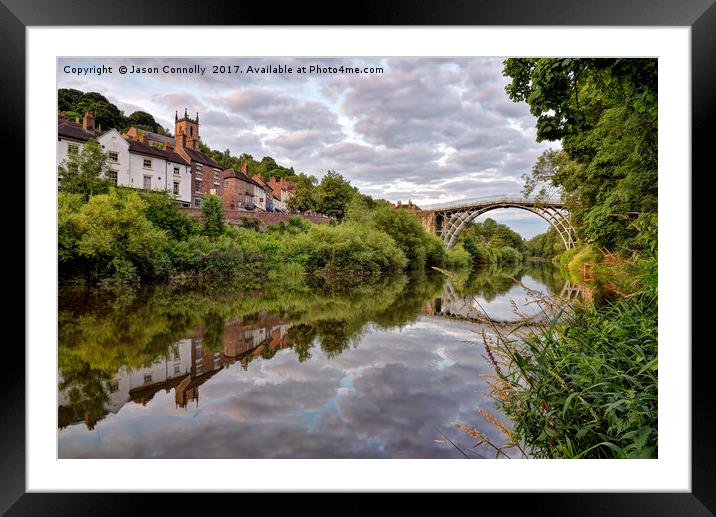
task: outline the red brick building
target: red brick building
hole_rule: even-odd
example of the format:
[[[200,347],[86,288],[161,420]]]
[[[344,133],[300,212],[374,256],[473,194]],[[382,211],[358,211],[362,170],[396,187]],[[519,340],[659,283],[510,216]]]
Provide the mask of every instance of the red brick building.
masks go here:
[[[227,169],[223,170],[222,199],[224,209],[229,210],[254,210],[256,207],[256,200],[255,196],[256,188],[259,184],[248,176],[248,165],[244,163],[240,172],[233,169]]]
[[[223,192],[222,179],[223,170],[217,162],[199,150],[199,119],[198,112],[195,119],[189,118],[185,108],[185,114],[181,119],[175,113],[175,152],[191,164],[192,190],[192,206],[196,208],[200,207],[205,196],[210,194],[222,197]]]

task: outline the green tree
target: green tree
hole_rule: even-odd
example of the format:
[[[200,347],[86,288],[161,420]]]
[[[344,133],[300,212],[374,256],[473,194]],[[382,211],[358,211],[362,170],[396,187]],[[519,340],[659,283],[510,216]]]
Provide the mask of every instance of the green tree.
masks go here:
[[[146,205],[137,191],[110,190],[108,194],[95,195],[85,204],[81,206],[73,223],[74,231],[78,237],[75,246],[63,246],[74,250],[84,264],[86,274],[93,279],[111,276],[120,281],[132,280],[138,276],[144,278],[157,276],[165,272],[166,266],[163,262],[163,251],[167,241],[166,232],[154,227],[145,216]]]
[[[532,114],[537,117],[537,140],[561,141],[564,152],[573,163],[566,167],[556,166],[551,177],[549,168],[534,172],[530,181],[536,184],[545,179],[561,189],[579,236],[609,249],[631,252],[640,249],[656,249],[654,244],[658,194],[657,129],[658,110],[657,77],[657,59],[506,59],[502,73],[513,80],[505,89],[514,102],[528,102]]]
[[[203,219],[204,217],[202,233],[210,238],[215,239],[222,235],[224,230],[224,213],[221,199],[217,196],[209,195],[204,198],[204,202],[202,207]]]
[[[146,112],[142,111],[133,112],[128,118],[126,122],[130,125],[153,132],[157,132],[163,128],[157,123],[152,115]]]
[[[191,218],[181,211],[173,195],[167,192],[155,191],[141,191],[141,195],[147,206],[145,212],[147,219],[160,229],[165,230],[172,239],[177,240],[184,240],[196,232],[196,224]]]
[[[108,164],[107,157],[97,140],[91,139],[84,145],[80,151],[70,151],[58,167],[59,187],[59,192],[81,194],[86,200],[93,195],[107,192],[112,182],[107,178],[112,169]]]
[[[352,198],[356,191],[350,184],[350,182],[344,179],[342,175],[334,171],[329,170],[323,178],[317,189],[317,210],[321,213],[335,218],[340,221],[346,216],[347,210]]]
[[[312,176],[308,176],[304,174],[300,174],[296,180],[296,186],[294,191],[287,201],[287,205],[290,210],[297,210],[301,212],[309,210],[316,210],[317,208],[316,198],[317,198],[316,178]]]

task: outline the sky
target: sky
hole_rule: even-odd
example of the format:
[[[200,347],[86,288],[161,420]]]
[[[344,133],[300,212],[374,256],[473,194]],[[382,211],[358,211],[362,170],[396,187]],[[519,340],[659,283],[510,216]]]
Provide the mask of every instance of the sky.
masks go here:
[[[58,60],[58,87],[100,92],[128,115],[137,110],[150,112],[160,124],[174,132],[174,112],[199,113],[201,140],[214,150],[230,149],[232,155],[272,156],[278,163],[320,178],[329,170],[338,171],[363,193],[393,202],[410,200],[419,205],[488,196],[521,195],[523,173],[529,173],[538,156],[547,149],[560,147],[558,142],[535,142],[535,120],[525,103],[512,103],[503,89],[509,80],[502,76],[502,58],[87,58]],[[549,225],[536,215],[520,209],[502,209],[483,214],[477,221],[490,217],[509,226],[527,238],[546,231]],[[382,73],[351,74],[310,72],[310,65],[321,67],[381,67]],[[112,73],[66,73],[64,68],[103,66],[112,66]],[[248,67],[291,66],[291,73],[248,73]],[[243,73],[212,73],[212,65],[239,66]],[[178,68],[204,67],[205,73],[163,72],[163,66]],[[159,73],[131,73],[132,67],[159,67]],[[121,65],[129,67],[126,74],[117,73]],[[296,72],[304,65],[310,73]]]

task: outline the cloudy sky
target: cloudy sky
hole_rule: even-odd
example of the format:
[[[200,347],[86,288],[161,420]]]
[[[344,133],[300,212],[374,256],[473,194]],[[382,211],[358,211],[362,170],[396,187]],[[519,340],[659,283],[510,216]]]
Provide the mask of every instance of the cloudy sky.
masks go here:
[[[540,153],[556,143],[535,143],[535,120],[524,103],[511,103],[505,92],[501,58],[398,58],[332,59],[292,58],[62,59],[58,60],[58,87],[100,92],[127,114],[140,110],[150,112],[159,123],[173,131],[174,110],[199,112],[201,139],[214,150],[230,149],[233,155],[250,152],[256,159],[271,155],[279,163],[321,178],[328,169],[340,172],[364,193],[394,202],[412,200],[417,205],[502,194],[519,194],[522,186],[521,174],[528,173]],[[547,230],[547,223],[531,213],[516,209],[489,212],[488,216],[509,225],[527,238]],[[322,66],[383,67],[383,73],[363,74],[318,73],[298,74],[298,67]],[[114,67],[111,75],[65,73],[65,67],[87,67],[105,65]],[[256,67],[290,65],[292,73],[252,74],[245,72],[249,65]],[[121,74],[116,72],[120,66],[160,67],[160,74]],[[180,67],[205,66],[205,73],[162,73],[162,66]],[[211,74],[213,65],[240,65],[244,74]]]

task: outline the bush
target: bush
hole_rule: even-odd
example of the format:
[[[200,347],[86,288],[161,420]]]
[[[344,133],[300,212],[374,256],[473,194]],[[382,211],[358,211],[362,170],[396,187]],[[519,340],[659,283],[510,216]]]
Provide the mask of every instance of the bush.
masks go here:
[[[210,238],[215,239],[222,235],[224,228],[224,213],[221,199],[217,196],[210,195],[205,197],[202,207],[202,211],[204,219],[203,224],[202,233]]]
[[[369,218],[369,224],[376,229],[390,235],[408,260],[408,268],[414,270],[421,270],[425,268],[427,257],[427,246],[426,233],[423,229],[417,216],[404,210],[393,208],[389,206],[379,206],[372,211]]]
[[[260,220],[256,218],[244,218],[241,223],[241,227],[244,228],[251,230],[258,231],[260,230]]]
[[[73,271],[95,281],[105,278],[114,278],[119,282],[127,282],[135,277],[150,278],[161,276],[167,272],[165,249],[168,242],[166,232],[153,226],[145,216],[146,205],[137,192],[111,189],[109,193],[91,197],[86,204],[79,205],[80,197],[62,194],[58,197],[59,207],[59,263],[70,267]]]
[[[337,226],[323,225],[313,225],[308,232],[298,235],[293,243],[296,258],[305,266],[308,271],[345,273],[356,272],[383,272],[404,270],[408,263],[406,257],[390,236],[373,228],[362,226],[356,223],[344,223]]]
[[[166,231],[169,237],[175,240],[185,240],[190,236],[198,232],[197,223],[187,215],[183,213],[172,195],[166,192],[148,191],[141,191],[140,194],[147,206],[145,210],[145,214],[148,220],[152,222],[155,226]]]
[[[237,274],[257,270],[262,257],[259,253],[247,253],[242,250],[233,238],[227,237],[212,239],[206,236],[193,236],[187,240],[175,243],[170,252],[172,266],[175,272],[201,276],[208,279],[217,278],[228,278]]]
[[[458,244],[448,251],[447,254],[445,263],[447,268],[452,269],[461,269],[468,268],[471,263],[471,257],[461,244]]]
[[[500,248],[501,262],[508,263],[516,263],[521,262],[523,258],[519,251],[509,246],[504,246]]]

